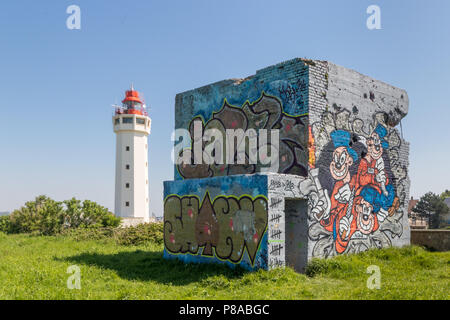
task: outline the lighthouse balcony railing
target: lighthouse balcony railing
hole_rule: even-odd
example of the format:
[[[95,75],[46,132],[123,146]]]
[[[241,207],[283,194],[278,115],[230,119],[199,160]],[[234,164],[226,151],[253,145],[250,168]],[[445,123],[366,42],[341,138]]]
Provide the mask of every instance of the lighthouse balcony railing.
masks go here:
[[[129,114],[132,115],[132,114],[148,116],[148,112],[144,110],[134,109],[116,108],[114,114],[115,115]]]

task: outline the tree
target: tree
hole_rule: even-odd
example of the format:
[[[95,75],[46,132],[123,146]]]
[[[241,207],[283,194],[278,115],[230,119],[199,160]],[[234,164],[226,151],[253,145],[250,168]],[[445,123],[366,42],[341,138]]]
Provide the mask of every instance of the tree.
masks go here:
[[[109,226],[116,227],[120,225],[120,218],[116,217],[106,208],[90,200],[86,200],[83,202],[74,198],[64,201],[66,208],[64,215],[64,228],[94,227],[105,227]]]
[[[10,229],[12,233],[34,233],[34,232],[46,235],[54,234],[59,231],[62,220],[63,208],[61,203],[53,200],[43,195],[36,197],[35,201],[28,201],[22,208],[13,211],[9,217],[10,219],[11,225]]]
[[[434,229],[439,228],[440,224],[440,217],[448,213],[450,208],[446,205],[441,197],[431,192],[428,192],[420,198],[417,204],[413,210],[420,215],[429,218],[430,228]]]
[[[449,197],[450,197],[450,190],[445,190],[440,196],[442,200],[444,200]]]

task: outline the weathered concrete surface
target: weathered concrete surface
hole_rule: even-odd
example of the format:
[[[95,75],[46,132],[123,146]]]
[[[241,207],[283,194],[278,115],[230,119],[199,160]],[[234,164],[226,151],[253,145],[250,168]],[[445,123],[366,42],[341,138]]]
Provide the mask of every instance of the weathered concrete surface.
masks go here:
[[[425,247],[433,250],[440,251],[450,251],[450,230],[411,230],[411,244]]]
[[[332,138],[332,134],[350,134],[347,150],[352,149],[357,153],[348,169],[352,180],[355,176],[357,180],[349,183],[357,190],[373,187],[378,188],[392,186],[396,207],[394,215],[392,207],[389,214],[386,218],[381,214],[374,215],[373,233],[368,234],[356,232],[351,236],[355,241],[336,243],[342,252],[358,252],[374,246],[381,247],[390,245],[401,246],[409,244],[410,234],[407,212],[410,184],[408,173],[409,161],[409,143],[405,141],[396,126],[408,111],[409,101],[406,91],[392,86],[349,69],[324,61],[315,61],[314,65],[309,66],[310,77],[309,110],[309,119],[314,140],[315,167],[320,169],[318,177],[322,187],[327,190],[330,197],[338,192],[337,186],[343,185],[330,171],[330,165],[338,150]],[[381,144],[382,155],[371,154],[368,150],[369,140],[375,134],[377,140],[385,140]],[[314,251],[314,255],[325,256],[335,255],[335,251],[330,249],[330,244],[324,239],[317,247],[321,252]],[[387,178],[383,185],[376,180],[379,171],[384,171]],[[381,158],[383,170],[379,170],[373,164],[377,157]]]
[[[349,69],[328,62],[329,78],[327,97],[332,104],[332,107],[345,108],[355,108],[355,112],[361,111],[368,115],[372,115],[380,112],[384,113],[387,118],[383,120],[392,127],[398,125],[400,121],[408,112],[409,99],[406,91],[361,74],[353,70]]]

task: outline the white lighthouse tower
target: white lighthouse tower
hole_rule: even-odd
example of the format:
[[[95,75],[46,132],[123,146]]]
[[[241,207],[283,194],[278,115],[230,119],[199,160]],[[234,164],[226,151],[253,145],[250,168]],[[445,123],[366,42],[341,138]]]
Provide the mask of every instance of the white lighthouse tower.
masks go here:
[[[138,93],[132,86],[130,90],[126,91],[126,95],[122,107],[116,107],[115,113],[113,117],[113,127],[116,134],[116,166],[115,189],[115,215],[123,219],[123,224],[127,226],[149,221],[149,197],[148,174],[148,135],[150,134],[151,120],[145,110],[145,106]]]

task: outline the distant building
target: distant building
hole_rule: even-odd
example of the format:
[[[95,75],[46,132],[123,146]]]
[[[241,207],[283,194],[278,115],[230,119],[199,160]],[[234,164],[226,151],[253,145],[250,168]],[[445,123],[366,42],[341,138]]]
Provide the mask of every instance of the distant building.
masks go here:
[[[157,218],[154,212],[152,212],[152,213],[149,220],[150,223],[155,223],[157,222]]]
[[[450,208],[450,197],[448,197],[444,199],[444,201],[449,208]]]
[[[156,215],[153,211],[152,214],[151,214],[149,222],[152,223],[158,223],[163,221],[163,217],[161,216],[156,216]]]
[[[10,214],[10,212],[0,212],[0,216],[5,216]]]
[[[409,222],[411,229],[428,229],[429,227],[429,218],[425,217],[422,216],[415,212],[414,213],[414,209],[419,201],[418,199],[413,199],[413,197],[411,197],[408,207],[408,212]]]
[[[412,211],[415,207],[419,201],[418,199],[413,199],[413,198],[412,196],[409,202],[408,209],[408,214],[409,216],[412,212]]]
[[[443,222],[447,225],[450,225],[450,212],[448,213],[447,214],[442,216],[441,218]],[[449,207],[450,210],[450,197],[448,197],[444,199],[444,203]]]

